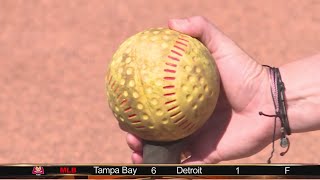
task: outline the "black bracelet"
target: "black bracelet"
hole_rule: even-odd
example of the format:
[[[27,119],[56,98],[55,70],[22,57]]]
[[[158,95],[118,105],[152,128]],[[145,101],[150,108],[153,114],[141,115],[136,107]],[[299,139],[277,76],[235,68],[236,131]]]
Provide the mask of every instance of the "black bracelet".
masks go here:
[[[280,72],[278,68],[275,68],[276,73],[277,77],[277,84],[279,91],[278,96],[279,94],[278,100],[279,100],[278,104],[279,103],[280,118],[282,122],[282,123],[287,135],[291,135],[291,130],[289,124],[288,118],[287,115],[285,99],[285,87],[283,82],[281,78]]]
[[[280,146],[284,148],[287,148],[285,152],[280,153],[281,156],[285,155],[288,151],[290,146],[290,142],[286,135],[291,135],[291,131],[287,115],[285,99],[285,87],[283,81],[282,81],[280,72],[278,68],[271,67],[267,65],[262,65],[269,68],[270,77],[271,81],[271,93],[273,100],[275,108],[275,115],[269,115],[262,113],[264,112],[259,112],[259,115],[262,115],[275,118],[273,137],[272,151],[271,154],[270,158],[268,159],[268,163],[271,163],[271,159],[273,155],[274,149],[275,134],[276,128],[276,119],[279,118],[281,123],[281,130],[280,128],[281,133]]]

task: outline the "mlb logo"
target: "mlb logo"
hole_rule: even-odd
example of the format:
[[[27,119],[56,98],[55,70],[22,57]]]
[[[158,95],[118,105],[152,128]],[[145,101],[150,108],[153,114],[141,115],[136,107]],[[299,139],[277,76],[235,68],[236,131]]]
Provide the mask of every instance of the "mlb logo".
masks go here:
[[[44,174],[44,168],[41,166],[35,166],[34,168],[33,166],[32,174],[39,175]]]

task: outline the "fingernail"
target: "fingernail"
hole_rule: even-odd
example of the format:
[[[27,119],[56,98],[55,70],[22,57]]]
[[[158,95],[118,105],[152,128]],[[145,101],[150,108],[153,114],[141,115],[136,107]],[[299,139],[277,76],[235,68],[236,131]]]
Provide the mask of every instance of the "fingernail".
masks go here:
[[[185,26],[188,22],[188,20],[186,19],[173,19],[172,22],[173,22],[175,26],[181,27]]]

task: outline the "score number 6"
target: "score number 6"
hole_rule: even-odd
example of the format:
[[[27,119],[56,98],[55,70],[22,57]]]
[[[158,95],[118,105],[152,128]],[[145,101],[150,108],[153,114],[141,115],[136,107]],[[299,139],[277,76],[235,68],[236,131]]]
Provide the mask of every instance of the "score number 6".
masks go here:
[[[154,174],[156,174],[156,167],[152,167],[151,169],[151,173]]]

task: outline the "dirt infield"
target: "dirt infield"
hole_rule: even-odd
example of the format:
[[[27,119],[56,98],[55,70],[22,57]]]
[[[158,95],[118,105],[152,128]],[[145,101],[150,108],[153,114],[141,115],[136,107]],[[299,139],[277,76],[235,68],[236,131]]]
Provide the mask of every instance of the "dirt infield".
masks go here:
[[[135,1],[115,0],[103,1],[96,0],[88,1],[84,0],[44,1],[1,0],[0,6],[0,141],[2,145],[0,149],[0,163],[129,163],[131,153],[125,142],[125,133],[121,132],[107,106],[104,85],[104,78],[108,61],[120,43],[127,37],[147,28],[165,26],[168,18],[185,17],[196,15],[206,16],[254,58],[264,64],[278,65],[314,54],[320,50],[320,1],[276,1],[223,1],[201,1],[169,0],[157,1],[139,0]],[[280,148],[277,141],[274,163],[320,163],[320,132],[291,135],[291,149],[285,157],[279,157]],[[270,145],[260,153],[248,158],[222,163],[265,163],[271,150]]]

